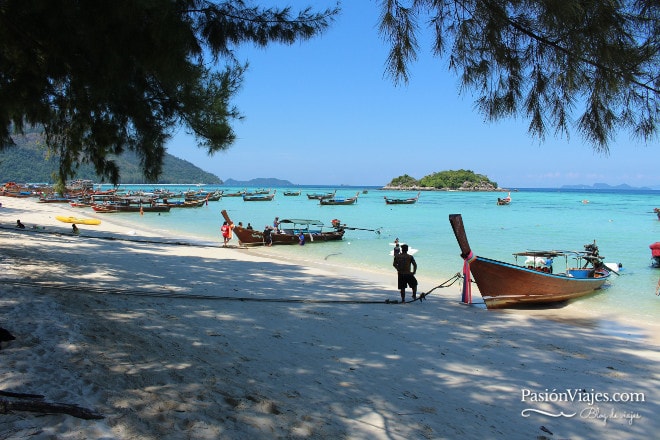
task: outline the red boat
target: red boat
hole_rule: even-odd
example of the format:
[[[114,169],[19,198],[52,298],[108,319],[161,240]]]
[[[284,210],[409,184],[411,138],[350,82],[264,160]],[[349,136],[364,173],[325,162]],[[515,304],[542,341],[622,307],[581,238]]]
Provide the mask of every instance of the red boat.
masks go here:
[[[518,265],[473,255],[466,236],[461,215],[452,213],[449,218],[464,260],[464,275],[463,302],[471,304],[470,275],[472,275],[488,309],[504,308],[525,305],[547,304],[561,302],[589,295],[602,287],[611,275],[603,263],[595,243],[585,245],[585,251],[531,251],[514,254],[518,257],[525,257],[532,264]],[[566,258],[566,271],[562,273],[553,273],[552,262],[559,257]],[[568,258],[575,258],[579,264],[574,267],[569,266]]]

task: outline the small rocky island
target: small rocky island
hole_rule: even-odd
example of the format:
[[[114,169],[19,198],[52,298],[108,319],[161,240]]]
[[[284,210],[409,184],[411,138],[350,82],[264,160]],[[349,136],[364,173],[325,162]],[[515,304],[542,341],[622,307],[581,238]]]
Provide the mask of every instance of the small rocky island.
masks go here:
[[[477,174],[470,170],[450,170],[433,173],[418,180],[406,174],[395,178],[388,184],[381,189],[386,190],[406,190],[429,191],[504,191],[497,183],[492,181],[485,175]]]

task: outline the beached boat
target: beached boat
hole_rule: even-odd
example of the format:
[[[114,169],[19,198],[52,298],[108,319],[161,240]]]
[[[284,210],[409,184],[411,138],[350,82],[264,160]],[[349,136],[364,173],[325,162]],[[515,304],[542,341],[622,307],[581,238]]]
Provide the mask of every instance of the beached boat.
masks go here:
[[[602,287],[609,279],[611,274],[602,261],[595,244],[585,245],[585,251],[530,251],[513,254],[517,257],[526,257],[525,265],[513,264],[473,255],[466,236],[461,215],[452,213],[449,218],[461,251],[461,255],[465,260],[463,272],[464,276],[463,302],[471,303],[470,274],[472,274],[487,307],[491,309],[562,302],[591,294]],[[566,258],[566,271],[562,273],[553,273],[552,264],[556,258]],[[568,258],[576,259],[576,266],[569,266]]]
[[[301,195],[301,191],[284,191],[283,194],[285,196],[299,196]]]
[[[651,263],[651,267],[656,268],[660,268],[660,242],[655,242],[648,247],[651,249],[652,254]]]
[[[274,198],[276,193],[276,189],[272,194],[266,194],[256,193],[244,194],[243,196],[243,200],[246,201],[272,201]]]
[[[336,193],[336,189],[334,192],[328,193],[306,193],[308,199],[313,200],[320,200],[329,199],[334,197]]]
[[[65,217],[67,216],[56,216],[55,218],[59,221],[66,223],[80,224],[91,225],[97,225],[101,224],[101,220],[97,219],[89,218]]]
[[[511,203],[511,199],[510,192],[509,192],[507,197],[497,199],[497,205],[501,205],[500,206],[504,205],[508,205]]]
[[[413,204],[417,202],[420,196],[421,192],[418,192],[417,196],[416,197],[406,198],[389,198],[386,196],[384,197],[386,204],[390,205],[407,204]]]
[[[354,197],[348,198],[339,198],[335,197],[324,199],[319,200],[320,205],[352,205],[356,203],[358,199],[359,191]]]
[[[317,220],[297,219],[284,219],[279,221],[280,230],[271,229],[272,245],[289,244],[299,244],[299,236],[301,232],[304,234],[306,244],[318,243],[341,240],[345,232],[343,229],[336,229],[327,231],[323,231],[323,223]],[[263,231],[245,228],[241,226],[234,226],[233,233],[238,239],[240,244],[248,246],[265,245]],[[226,211],[222,210],[221,212],[224,218],[229,224],[233,224]]]
[[[170,206],[163,203],[157,203],[153,200],[149,202],[143,202],[140,198],[130,197],[120,198],[110,201],[106,201],[102,203],[95,203],[91,206],[94,211],[100,213],[136,212],[144,213],[145,212],[170,212]]]
[[[71,199],[67,197],[63,197],[52,196],[48,197],[40,197],[38,201],[38,203],[70,203]]]

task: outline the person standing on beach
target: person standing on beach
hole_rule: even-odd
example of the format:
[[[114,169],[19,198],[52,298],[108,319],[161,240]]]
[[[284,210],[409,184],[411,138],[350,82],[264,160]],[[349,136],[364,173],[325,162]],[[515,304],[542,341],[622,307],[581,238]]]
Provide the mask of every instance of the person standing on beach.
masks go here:
[[[223,247],[226,247],[228,243],[230,235],[231,229],[226,220],[221,227],[221,232],[224,240]]]
[[[263,237],[265,246],[269,247],[272,246],[272,227],[271,227],[267,225],[264,230],[263,233]]]
[[[417,268],[417,264],[413,256],[408,254],[408,244],[401,245],[401,253],[394,256],[393,267],[397,268],[398,276],[398,287],[400,290],[402,304],[405,303],[405,290],[407,286],[411,287],[413,300],[416,300],[417,287],[418,283],[414,275],[415,275]]]
[[[396,238],[394,244],[393,255],[396,256],[400,254],[401,250],[399,240],[400,239]]]

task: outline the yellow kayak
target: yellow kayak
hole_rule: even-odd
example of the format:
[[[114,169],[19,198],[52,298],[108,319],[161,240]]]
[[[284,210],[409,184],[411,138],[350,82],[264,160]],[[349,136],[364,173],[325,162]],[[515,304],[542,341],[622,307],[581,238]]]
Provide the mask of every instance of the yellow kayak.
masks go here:
[[[55,218],[61,222],[78,224],[93,225],[97,225],[101,224],[101,220],[90,218],[78,218],[74,217],[56,216]]]

